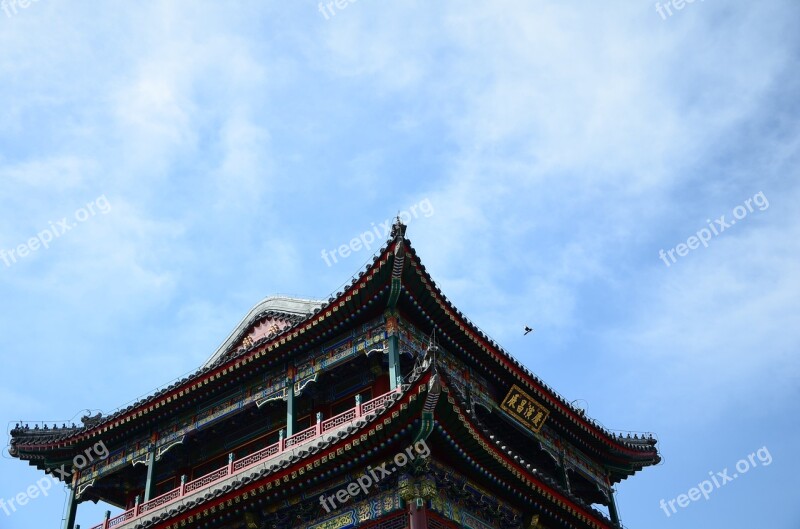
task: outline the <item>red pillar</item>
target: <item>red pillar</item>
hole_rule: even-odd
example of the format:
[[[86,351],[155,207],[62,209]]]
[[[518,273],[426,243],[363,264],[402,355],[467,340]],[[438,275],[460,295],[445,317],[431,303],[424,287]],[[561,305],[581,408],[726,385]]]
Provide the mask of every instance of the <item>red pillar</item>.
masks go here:
[[[426,512],[425,501],[421,498],[416,498],[408,501],[408,506],[410,525],[410,529],[427,529],[428,525]]]

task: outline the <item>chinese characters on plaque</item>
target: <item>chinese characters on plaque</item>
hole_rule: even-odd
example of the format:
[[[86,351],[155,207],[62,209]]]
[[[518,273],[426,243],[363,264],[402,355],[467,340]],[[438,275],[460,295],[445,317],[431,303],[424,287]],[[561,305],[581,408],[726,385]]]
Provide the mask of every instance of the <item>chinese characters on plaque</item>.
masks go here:
[[[501,404],[501,408],[534,432],[538,432],[544,423],[549,413],[549,411],[536,401],[529,395],[513,384],[508,393]]]

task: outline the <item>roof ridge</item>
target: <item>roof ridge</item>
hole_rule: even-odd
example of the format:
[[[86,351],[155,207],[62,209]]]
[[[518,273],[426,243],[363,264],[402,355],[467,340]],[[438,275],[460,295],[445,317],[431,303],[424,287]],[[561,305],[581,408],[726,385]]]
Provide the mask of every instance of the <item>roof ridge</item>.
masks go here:
[[[270,295],[255,304],[228,336],[209,358],[201,367],[209,367],[229,353],[233,345],[240,339],[242,334],[266,312],[273,312],[293,317],[300,317],[304,319],[326,303],[322,300],[309,298],[301,298],[284,295]]]

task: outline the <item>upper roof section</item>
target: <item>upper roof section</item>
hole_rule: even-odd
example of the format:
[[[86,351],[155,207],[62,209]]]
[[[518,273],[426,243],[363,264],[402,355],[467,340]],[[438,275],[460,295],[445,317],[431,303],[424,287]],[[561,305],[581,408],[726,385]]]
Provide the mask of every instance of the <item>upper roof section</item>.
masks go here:
[[[251,330],[259,321],[269,318],[270,320],[285,321],[290,326],[304,320],[324,305],[324,301],[283,296],[269,296],[254,306],[208,360],[204,363],[204,367],[211,366],[230,353],[249,335]]]
[[[296,355],[333,338],[367,314],[395,307],[422,327],[436,328],[438,336],[448,348],[491,372],[493,377],[506,383],[519,383],[551,410],[551,419],[561,426],[568,438],[588,447],[601,458],[622,463],[636,462],[644,467],[660,460],[652,436],[629,439],[611,433],[563,398],[478,328],[445,297],[428,273],[405,234],[406,227],[398,220],[393,227],[390,238],[371,263],[340,291],[324,302],[291,298],[268,298],[256,305],[206,363],[195,373],[113,414],[91,418],[83,427],[58,429],[42,432],[23,427],[12,429],[12,456],[24,445],[35,451],[45,451],[91,441],[104,434],[118,435],[139,425],[164,420],[187,403],[195,401],[224,388],[260,366],[291,362]]]

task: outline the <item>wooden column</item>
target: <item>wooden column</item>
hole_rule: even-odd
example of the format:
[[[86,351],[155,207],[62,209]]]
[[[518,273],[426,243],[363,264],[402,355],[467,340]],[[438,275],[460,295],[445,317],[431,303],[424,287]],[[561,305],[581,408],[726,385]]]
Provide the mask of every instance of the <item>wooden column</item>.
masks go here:
[[[69,491],[68,494],[68,512],[64,522],[63,529],[74,529],[76,517],[78,501],[76,496],[77,482],[77,474],[74,474],[71,486],[68,487]]]
[[[408,475],[402,475],[398,482],[398,492],[405,505],[409,518],[409,529],[428,529],[427,510],[427,501],[437,495],[437,489],[434,480],[428,476],[415,478]]]
[[[295,376],[295,369],[291,365],[287,370],[287,411],[286,432],[286,436],[289,437],[296,433],[296,421],[295,398],[294,388]]]
[[[621,527],[620,519],[619,516],[614,496],[614,490],[611,488],[609,488],[609,503],[608,507],[611,520],[615,525]]]
[[[390,390],[394,390],[400,385],[400,368],[398,346],[398,338],[396,335],[388,337],[389,347],[389,380]]]
[[[421,498],[415,498],[408,502],[408,505],[410,529],[427,529],[428,525],[426,512],[425,501]]]
[[[149,450],[147,466],[148,468],[143,503],[145,503],[152,499],[152,495],[155,475],[156,449],[155,443],[152,443]]]
[[[389,385],[390,390],[395,390],[401,383],[401,372],[400,367],[398,338],[399,326],[396,312],[387,311],[386,326],[388,337]]]
[[[567,492],[571,493],[571,488],[570,484],[567,470],[565,453],[562,449],[560,456],[560,477],[561,483]]]

